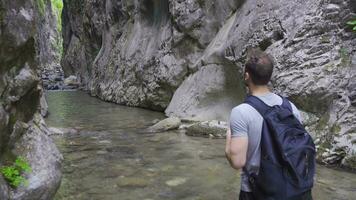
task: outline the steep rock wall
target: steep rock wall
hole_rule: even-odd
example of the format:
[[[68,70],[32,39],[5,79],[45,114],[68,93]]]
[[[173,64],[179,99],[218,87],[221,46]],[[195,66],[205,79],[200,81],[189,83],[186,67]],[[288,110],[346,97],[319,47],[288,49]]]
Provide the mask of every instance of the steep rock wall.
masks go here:
[[[105,100],[127,105],[144,107],[157,110],[165,110],[166,115],[192,119],[226,119],[229,110],[243,99],[245,92],[241,79],[246,50],[250,47],[258,47],[270,53],[274,57],[276,64],[272,85],[275,91],[289,97],[303,112],[305,123],[315,138],[318,146],[319,160],[329,164],[340,164],[356,168],[355,148],[356,126],[355,110],[356,42],[355,35],[345,23],[355,17],[355,2],[350,0],[311,0],[295,1],[287,0],[203,1],[199,0],[181,1],[174,0],[106,1],[90,0],[72,1],[66,0],[65,5],[64,28],[65,55],[62,63],[66,74],[77,74],[91,94]]]
[[[48,1],[18,0],[9,1],[1,0],[0,5],[0,106],[0,164],[10,164],[18,155],[26,158],[32,168],[32,172],[28,174],[28,186],[22,186],[16,189],[9,187],[0,174],[0,198],[5,200],[9,199],[44,200],[51,199],[59,186],[61,177],[60,167],[61,155],[52,141],[46,134],[48,131],[40,113],[40,99],[43,93],[38,75],[40,70],[40,57],[44,58],[46,53],[41,51],[43,46],[42,43],[46,42],[47,38],[43,36],[41,22],[46,15],[45,14]]]

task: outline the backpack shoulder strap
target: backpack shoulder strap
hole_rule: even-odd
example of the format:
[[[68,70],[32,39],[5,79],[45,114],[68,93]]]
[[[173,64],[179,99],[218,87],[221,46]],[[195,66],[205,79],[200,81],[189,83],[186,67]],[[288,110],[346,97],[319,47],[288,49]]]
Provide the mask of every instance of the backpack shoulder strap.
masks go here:
[[[293,113],[293,111],[290,101],[286,98],[280,95],[279,95],[282,99],[283,100],[282,107],[289,110],[289,111]]]
[[[257,110],[262,116],[263,117],[264,117],[266,113],[271,107],[266,104],[260,99],[257,97],[252,95],[248,95],[245,100],[244,103],[248,104]]]

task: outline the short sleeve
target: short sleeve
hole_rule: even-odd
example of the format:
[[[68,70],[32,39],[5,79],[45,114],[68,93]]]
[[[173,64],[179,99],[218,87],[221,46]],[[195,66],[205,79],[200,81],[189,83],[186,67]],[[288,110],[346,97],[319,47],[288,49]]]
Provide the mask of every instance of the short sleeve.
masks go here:
[[[240,110],[238,108],[234,108],[231,112],[230,119],[230,128],[232,137],[247,137],[248,135],[248,125],[247,121]]]
[[[295,105],[291,102],[290,101],[293,113],[295,116],[300,122],[301,123],[303,123],[303,120],[301,116],[300,112]]]

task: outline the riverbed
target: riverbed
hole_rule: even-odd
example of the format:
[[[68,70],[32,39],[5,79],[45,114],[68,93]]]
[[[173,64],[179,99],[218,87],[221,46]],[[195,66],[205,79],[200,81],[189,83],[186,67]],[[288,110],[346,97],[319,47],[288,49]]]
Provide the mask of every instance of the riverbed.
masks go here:
[[[55,92],[47,92],[46,96],[48,101],[50,114],[46,120],[47,124],[54,127],[75,128],[79,132],[60,136],[53,136],[54,140],[64,157],[62,183],[54,200],[222,200],[237,199],[239,188],[239,172],[230,168],[224,156],[224,140],[192,137],[187,136],[181,131],[171,131],[160,133],[148,133],[144,130],[156,119],[162,119],[166,116],[162,113],[143,109],[123,106],[98,100],[81,91],[59,91]],[[313,190],[314,200],[351,200],[356,199],[356,174],[328,168],[318,165],[315,186]]]

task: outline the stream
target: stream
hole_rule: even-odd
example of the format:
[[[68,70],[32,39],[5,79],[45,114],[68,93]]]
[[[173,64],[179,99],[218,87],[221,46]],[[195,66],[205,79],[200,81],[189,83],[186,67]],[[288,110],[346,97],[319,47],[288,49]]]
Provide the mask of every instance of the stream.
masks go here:
[[[98,100],[81,91],[58,91],[46,93],[50,114],[46,120],[49,126],[66,128],[71,127],[80,131],[62,136],[53,136],[54,140],[64,157],[62,182],[54,200],[228,200],[238,199],[239,183],[239,173],[230,168],[224,156],[224,140],[216,140],[205,138],[189,137],[179,130],[160,133],[147,133],[143,130],[151,125],[153,120],[165,118],[164,114],[143,109],[123,106]],[[315,186],[313,190],[314,200],[351,200],[356,199],[356,174],[328,168],[318,165]]]

